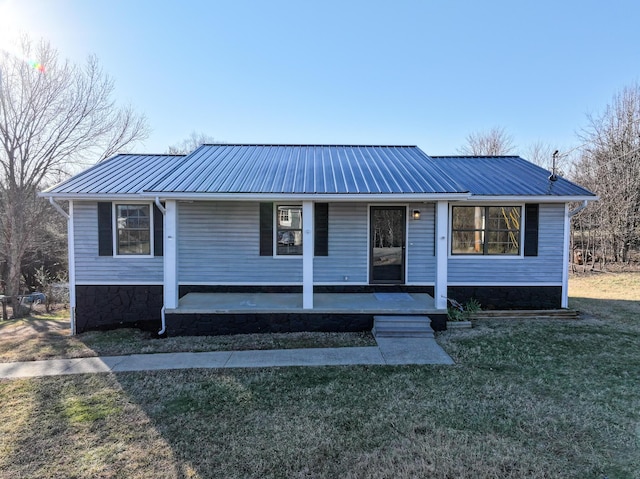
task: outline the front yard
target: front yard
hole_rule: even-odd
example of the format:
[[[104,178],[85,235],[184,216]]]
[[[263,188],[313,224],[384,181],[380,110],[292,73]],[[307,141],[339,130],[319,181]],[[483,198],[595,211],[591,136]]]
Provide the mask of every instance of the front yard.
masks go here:
[[[0,477],[103,477],[144,478],[277,477],[592,478],[640,478],[640,274],[606,275],[571,278],[571,306],[592,315],[580,321],[480,321],[473,330],[440,333],[438,341],[456,361],[455,366],[280,368],[253,370],[168,371],[0,381]]]

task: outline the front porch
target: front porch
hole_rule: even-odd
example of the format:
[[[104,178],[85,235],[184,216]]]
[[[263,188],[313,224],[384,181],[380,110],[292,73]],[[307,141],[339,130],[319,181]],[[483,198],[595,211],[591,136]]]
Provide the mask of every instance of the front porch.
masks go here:
[[[410,292],[336,293],[313,293],[313,309],[304,308],[303,293],[252,293],[189,293],[179,299],[178,308],[166,309],[167,334],[172,335],[195,335],[285,332],[302,331],[368,331],[372,329],[374,316],[385,315],[399,315],[412,316],[427,315],[431,318],[433,330],[445,329],[446,310],[436,308],[434,299],[430,294]]]
[[[434,298],[427,293],[389,292],[376,292],[372,293],[313,293],[313,310],[303,308],[303,293],[189,293],[179,299],[178,308],[166,309],[166,314],[272,314],[276,313],[369,314],[442,314],[442,310],[436,309]]]

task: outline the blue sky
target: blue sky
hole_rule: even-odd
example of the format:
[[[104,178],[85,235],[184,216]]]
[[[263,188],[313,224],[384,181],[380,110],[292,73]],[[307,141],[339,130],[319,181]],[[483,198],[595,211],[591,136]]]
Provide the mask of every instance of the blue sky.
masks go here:
[[[197,130],[229,143],[416,144],[431,155],[455,154],[469,133],[502,126],[512,135],[521,155],[531,143],[539,140],[565,151],[578,143],[575,133],[587,124],[586,114],[601,112],[616,92],[640,79],[640,1],[385,1],[271,1],[55,0],[0,0],[0,34],[7,36],[18,31],[49,39],[62,55],[80,63],[93,52],[116,82],[116,99],[145,114],[153,131],[149,138],[137,151],[158,153]]]

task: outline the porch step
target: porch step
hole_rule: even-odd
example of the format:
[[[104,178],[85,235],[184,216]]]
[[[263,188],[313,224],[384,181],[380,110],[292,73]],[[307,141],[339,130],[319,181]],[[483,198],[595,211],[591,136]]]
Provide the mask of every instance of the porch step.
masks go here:
[[[492,310],[480,311],[472,313],[472,319],[555,319],[578,319],[578,311],[571,309],[554,309],[552,310]]]
[[[405,315],[399,316],[388,316],[376,315],[374,318],[374,326],[372,330],[373,337],[391,337],[420,338],[433,338],[433,330],[431,327],[431,319],[427,316],[409,316]]]

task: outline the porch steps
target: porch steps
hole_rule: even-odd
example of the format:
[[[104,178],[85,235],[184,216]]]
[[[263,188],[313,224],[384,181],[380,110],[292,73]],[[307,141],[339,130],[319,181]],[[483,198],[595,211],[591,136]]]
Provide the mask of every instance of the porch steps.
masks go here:
[[[471,314],[471,319],[563,319],[574,320],[579,318],[579,314],[578,311],[571,309],[554,309],[552,310],[488,310],[475,312]]]
[[[431,327],[431,319],[427,316],[411,316],[407,315],[389,316],[376,315],[374,318],[374,325],[372,331],[374,337],[416,338],[434,338],[433,330]]]

